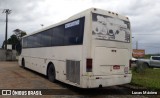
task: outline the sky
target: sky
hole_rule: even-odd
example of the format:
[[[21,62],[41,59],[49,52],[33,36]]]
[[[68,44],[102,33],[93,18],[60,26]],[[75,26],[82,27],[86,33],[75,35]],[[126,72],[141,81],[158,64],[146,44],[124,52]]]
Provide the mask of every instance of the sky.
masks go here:
[[[3,13],[3,9],[8,9],[12,10],[8,17],[9,17],[8,30],[8,38],[13,34],[13,30],[18,29],[25,31],[29,34],[33,32],[48,26],[59,22],[66,19],[75,14],[92,7],[106,10],[118,13],[123,15],[129,17],[131,23],[132,39],[133,48],[136,48],[136,41],[138,44],[138,49],[145,49],[146,54],[151,53],[160,53],[160,1],[158,0],[0,0],[0,48],[5,38],[5,14]],[[41,26],[42,23],[45,26]]]

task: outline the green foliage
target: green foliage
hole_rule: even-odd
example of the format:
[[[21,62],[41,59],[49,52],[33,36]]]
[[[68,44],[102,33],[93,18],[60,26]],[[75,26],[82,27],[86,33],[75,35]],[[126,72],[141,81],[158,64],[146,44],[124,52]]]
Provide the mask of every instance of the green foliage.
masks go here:
[[[7,43],[9,44],[13,44],[11,45],[18,43],[19,41],[16,35],[11,35],[11,37],[9,38]]]
[[[147,56],[146,54],[144,58],[147,59],[151,59],[149,58],[153,55],[151,54],[147,54]]]
[[[14,34],[10,36],[11,37],[7,40],[7,44],[11,44],[12,45],[12,49],[15,49],[16,46],[19,46],[21,38],[26,35],[26,32],[19,29],[16,29],[12,32],[14,32]],[[5,41],[4,41],[2,45],[3,50],[4,49]]]
[[[146,54],[144,58],[146,59],[150,59],[151,56],[160,56],[160,54]]]
[[[132,67],[132,71],[134,71],[138,73],[145,73],[147,71],[145,70],[149,68],[149,67],[147,63],[139,64],[138,61],[136,65],[138,65],[133,68]]]
[[[13,34],[13,36],[12,34],[8,40],[7,39],[7,44],[11,44],[12,45],[12,49],[15,49],[15,45],[18,43],[20,43],[20,42],[17,37],[17,36]],[[4,47],[5,41],[4,40],[2,47],[3,49]]]
[[[20,39],[24,36],[28,34],[26,32],[19,29],[16,29],[13,31],[15,35],[16,35],[18,39]]]
[[[160,73],[160,68],[155,68],[157,69],[153,68],[155,69],[151,68],[147,68],[146,70],[145,68],[145,72],[139,73],[138,73],[134,70],[132,70],[132,79],[131,84],[137,85],[152,89],[160,89],[160,77],[159,79]]]

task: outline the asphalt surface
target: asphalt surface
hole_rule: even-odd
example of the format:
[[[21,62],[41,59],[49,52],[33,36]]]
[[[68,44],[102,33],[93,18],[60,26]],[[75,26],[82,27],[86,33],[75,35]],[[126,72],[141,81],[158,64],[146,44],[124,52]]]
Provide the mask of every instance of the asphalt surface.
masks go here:
[[[138,98],[143,98],[154,97],[152,96],[134,95],[132,95],[132,89],[129,88],[122,85],[123,86],[115,86],[103,88],[89,89],[82,89],[68,85],[58,81],[55,83],[50,82],[46,77],[46,76],[40,74],[28,69],[24,69],[18,65],[19,64],[15,61],[16,62],[10,62],[0,61],[0,88],[1,90],[5,89],[22,91],[23,90],[41,90],[43,94],[47,94],[45,95],[39,96],[41,95],[35,96],[26,96],[28,95],[22,96],[15,95],[9,96],[2,96],[1,94],[0,98],[11,98],[18,97],[29,98],[27,97],[39,98],[43,97],[48,98]],[[1,93],[2,95],[2,92]]]

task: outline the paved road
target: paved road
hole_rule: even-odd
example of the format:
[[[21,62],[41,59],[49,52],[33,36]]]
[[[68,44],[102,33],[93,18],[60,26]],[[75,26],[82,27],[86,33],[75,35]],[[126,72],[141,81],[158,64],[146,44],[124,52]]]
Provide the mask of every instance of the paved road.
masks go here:
[[[105,88],[91,89],[81,89],[62,83],[57,81],[57,83],[52,83],[44,76],[33,71],[26,69],[24,69],[18,66],[17,62],[0,62],[0,88],[3,89],[55,89],[50,91],[53,93],[56,93],[57,95],[48,96],[48,95],[44,97],[51,98],[90,98],[109,98],[107,97],[116,98],[133,98],[137,97],[142,98],[146,98],[148,97],[136,95],[127,95],[131,90],[122,86],[114,86]],[[45,96],[29,96],[34,98],[36,97],[40,98]],[[8,98],[12,97],[13,98],[17,96],[15,96],[4,96]],[[24,97],[28,98],[28,96],[18,96],[19,97]],[[2,97],[1,95],[0,98]]]

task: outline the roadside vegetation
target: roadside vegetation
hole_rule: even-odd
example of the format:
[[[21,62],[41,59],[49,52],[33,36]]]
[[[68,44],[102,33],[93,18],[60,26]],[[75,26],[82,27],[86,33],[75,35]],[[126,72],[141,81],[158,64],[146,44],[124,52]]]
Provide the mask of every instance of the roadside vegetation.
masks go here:
[[[149,89],[160,89],[160,68],[146,68],[142,70],[138,71],[137,72],[138,68],[136,67],[132,69],[132,79],[131,84],[133,85],[142,86]]]
[[[144,59],[150,59],[151,56],[160,56],[160,54],[146,54],[144,57]]]

